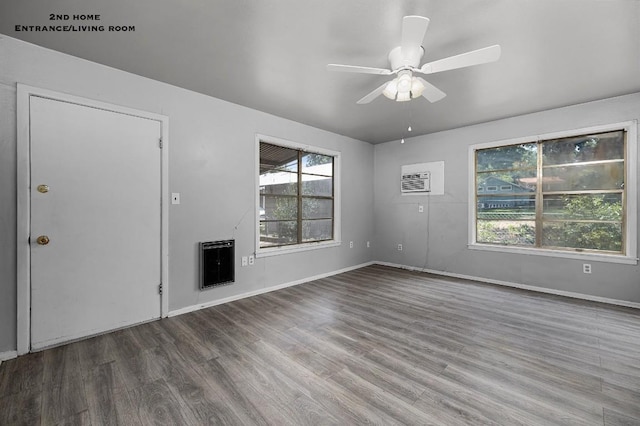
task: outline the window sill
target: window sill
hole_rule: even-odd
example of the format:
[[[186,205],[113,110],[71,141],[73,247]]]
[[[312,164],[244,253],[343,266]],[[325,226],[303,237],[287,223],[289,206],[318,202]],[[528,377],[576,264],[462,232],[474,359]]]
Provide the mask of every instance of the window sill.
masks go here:
[[[567,252],[559,250],[554,250],[531,248],[519,247],[499,246],[475,243],[468,244],[468,249],[475,250],[501,252],[530,255],[534,255],[582,260],[598,261],[602,262],[637,265],[639,260],[634,257],[621,255],[607,254],[589,253]]]
[[[260,248],[256,250],[256,258],[260,258],[281,255],[325,248],[340,246],[342,241],[331,240],[331,241],[318,242],[298,244],[293,246],[287,246],[267,248]]]

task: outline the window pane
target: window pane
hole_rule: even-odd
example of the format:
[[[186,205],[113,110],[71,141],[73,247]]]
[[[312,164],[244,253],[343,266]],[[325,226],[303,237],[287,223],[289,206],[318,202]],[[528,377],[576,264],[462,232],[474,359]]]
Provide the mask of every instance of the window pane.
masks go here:
[[[475,196],[476,204],[476,240],[481,243],[489,243],[503,245],[528,245],[547,248],[564,248],[576,251],[587,250],[598,250],[621,253],[623,244],[625,184],[625,131],[620,130],[542,141],[534,143],[476,150]],[[541,158],[541,175],[537,174],[537,162]],[[543,228],[536,233],[536,223]],[[543,204],[536,207],[536,200]],[[539,151],[542,157],[537,157]]]
[[[302,151],[301,149],[284,147],[265,142],[260,142],[259,189],[259,200],[258,217],[260,240],[260,247],[294,245],[309,241],[333,240],[334,212],[334,181],[334,156]]]
[[[608,251],[621,252],[622,244],[622,225],[619,223],[584,223],[568,222],[556,223],[552,222],[543,224],[543,246],[560,247],[580,249],[603,250]]]
[[[260,222],[260,247],[265,247],[282,245],[293,244],[297,243],[297,221],[284,221],[280,222]]]
[[[624,131],[618,131],[575,137],[558,139],[544,142],[542,150],[543,154],[543,165],[559,164],[618,159],[624,159]]]
[[[579,195],[545,195],[543,198],[543,219],[570,220],[589,220],[618,221],[622,221],[622,194],[581,194]]]
[[[272,172],[268,172],[260,175],[259,180],[261,194],[296,195],[297,193],[297,173],[274,171]]]
[[[302,201],[302,219],[308,219],[333,218],[333,202],[331,199],[303,198]]]
[[[624,164],[621,160],[620,162],[600,164],[579,164],[574,166],[546,168],[543,169],[543,191],[562,191],[585,190],[614,189],[622,189],[624,178]]]
[[[333,157],[320,154],[312,153],[305,153],[302,157],[302,172],[305,173],[321,175],[326,176],[333,176]]]
[[[322,220],[303,220],[302,224],[303,228],[302,232],[303,236],[303,241],[307,242],[314,241],[329,240],[333,238],[332,232],[333,226],[333,221],[330,219],[324,219]]]
[[[333,177],[325,177],[313,175],[302,174],[302,194],[307,195],[326,196],[331,197],[333,194]]]
[[[477,198],[477,219],[503,220],[509,221],[514,220],[535,220],[535,195],[520,196],[514,195],[507,194],[499,196],[481,196]]]
[[[263,200],[265,204],[261,207],[264,209],[264,219],[269,220],[296,220],[298,213],[297,197],[265,196]]]
[[[488,243],[504,245],[509,245],[532,246],[535,244],[535,221],[519,221],[497,220],[477,220],[477,233],[476,240],[480,243]]]
[[[536,168],[537,164],[537,145],[534,143],[527,144],[515,145],[486,149],[480,150],[476,152],[477,170],[480,171],[510,169]]]
[[[298,150],[279,146],[263,142],[260,142],[260,174],[273,170],[283,170],[297,172],[298,168]]]
[[[478,173],[476,178],[478,192],[487,193],[531,193],[535,191],[537,178],[536,180],[536,170],[516,170],[507,172],[488,172]]]

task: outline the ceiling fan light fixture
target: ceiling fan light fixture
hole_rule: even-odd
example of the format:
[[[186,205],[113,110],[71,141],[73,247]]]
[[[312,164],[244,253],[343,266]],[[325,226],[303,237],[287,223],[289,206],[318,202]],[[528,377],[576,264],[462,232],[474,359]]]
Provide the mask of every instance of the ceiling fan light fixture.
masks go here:
[[[391,80],[387,85],[383,91],[383,95],[388,98],[392,100],[395,100],[398,89],[397,90],[398,78]]]
[[[401,71],[398,76],[397,89],[399,93],[406,93],[410,92],[412,85],[412,76],[410,71]]]
[[[396,101],[401,102],[406,101],[410,101],[411,99],[411,94],[408,90],[407,92],[398,92],[397,96]]]
[[[411,89],[411,98],[413,99],[417,98],[421,96],[425,88],[424,84],[417,78],[413,76],[412,80]]]

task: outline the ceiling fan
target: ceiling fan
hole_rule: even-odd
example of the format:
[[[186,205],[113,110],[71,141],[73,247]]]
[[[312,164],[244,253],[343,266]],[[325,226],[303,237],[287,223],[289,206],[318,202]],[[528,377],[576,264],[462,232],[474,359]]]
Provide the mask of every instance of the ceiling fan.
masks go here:
[[[387,98],[401,102],[417,98],[421,95],[431,102],[435,102],[445,97],[446,94],[420,77],[413,76],[417,74],[429,74],[497,61],[502,53],[499,44],[423,64],[419,65],[425,50],[422,45],[430,19],[420,16],[404,16],[403,21],[401,45],[391,50],[388,57],[392,69],[377,68],[336,64],[327,64],[327,70],[334,71],[386,75],[397,75],[394,79],[383,84],[359,100],[357,104],[367,104],[383,93]]]

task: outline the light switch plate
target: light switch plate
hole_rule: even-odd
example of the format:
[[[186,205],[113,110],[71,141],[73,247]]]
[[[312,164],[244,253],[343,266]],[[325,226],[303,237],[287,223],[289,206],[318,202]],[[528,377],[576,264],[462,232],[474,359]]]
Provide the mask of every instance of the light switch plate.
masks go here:
[[[180,193],[172,193],[171,196],[171,204],[178,205],[176,204],[180,204]]]

